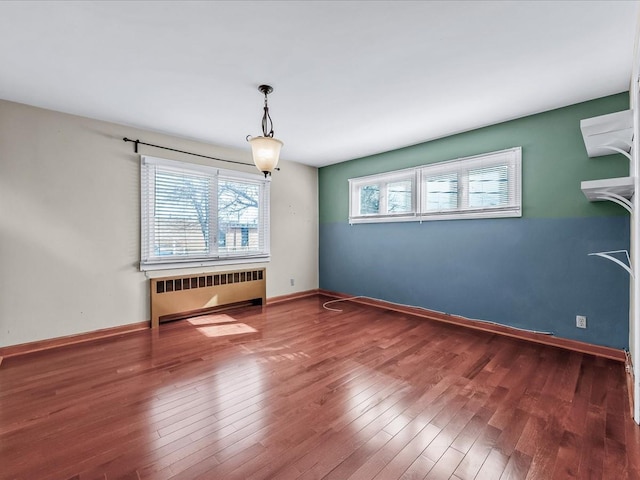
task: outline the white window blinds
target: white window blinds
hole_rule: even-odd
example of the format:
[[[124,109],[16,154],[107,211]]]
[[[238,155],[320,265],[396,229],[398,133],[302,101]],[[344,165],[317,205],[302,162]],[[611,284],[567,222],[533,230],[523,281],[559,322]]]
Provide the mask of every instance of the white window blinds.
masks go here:
[[[485,217],[508,217],[521,216],[521,147],[424,166],[418,170],[421,178],[422,204],[420,219],[425,220],[468,217],[474,218]]]
[[[141,270],[227,263],[238,263],[269,258],[269,181],[260,176],[145,156],[141,156],[141,205],[142,213]]]
[[[363,177],[349,179],[350,196],[349,219],[351,223],[383,222],[494,217],[521,217],[521,147],[402,170]]]

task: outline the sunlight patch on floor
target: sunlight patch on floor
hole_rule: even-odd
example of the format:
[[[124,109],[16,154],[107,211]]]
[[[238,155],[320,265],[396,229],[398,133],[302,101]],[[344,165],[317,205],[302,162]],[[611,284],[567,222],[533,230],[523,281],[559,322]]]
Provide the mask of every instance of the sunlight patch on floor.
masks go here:
[[[210,314],[208,315],[204,315],[187,319],[188,322],[193,325],[206,325],[222,323],[233,323],[238,321],[231,316],[227,314]]]
[[[258,332],[258,330],[244,323],[240,322],[228,314],[211,314],[186,319],[190,324],[196,326],[199,332],[208,337],[218,337]]]

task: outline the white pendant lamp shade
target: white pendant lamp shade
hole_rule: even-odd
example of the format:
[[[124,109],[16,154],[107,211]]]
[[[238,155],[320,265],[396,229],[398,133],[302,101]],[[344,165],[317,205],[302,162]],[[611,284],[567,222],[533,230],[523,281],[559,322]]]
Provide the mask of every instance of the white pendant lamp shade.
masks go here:
[[[262,122],[262,136],[255,137],[247,136],[247,141],[251,144],[253,159],[256,166],[266,177],[272,173],[276,169],[283,142],[274,137],[273,123],[269,114],[268,101],[267,95],[273,92],[273,88],[268,85],[260,85],[258,89],[264,96],[264,104]]]
[[[271,137],[259,136],[250,138],[249,140],[252,150],[253,160],[257,168],[266,175],[272,172],[276,167],[278,163],[281,148],[284,144],[279,140]]]

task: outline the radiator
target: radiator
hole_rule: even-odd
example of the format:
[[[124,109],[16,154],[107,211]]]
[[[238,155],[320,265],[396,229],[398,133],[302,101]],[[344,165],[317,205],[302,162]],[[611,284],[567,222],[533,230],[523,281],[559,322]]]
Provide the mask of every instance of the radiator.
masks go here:
[[[236,303],[250,301],[255,304],[266,304],[266,278],[265,269],[246,270],[229,272],[220,272],[186,276],[154,278],[150,280],[151,304],[151,326],[156,329],[161,321],[173,320],[185,316],[203,313],[219,307]]]

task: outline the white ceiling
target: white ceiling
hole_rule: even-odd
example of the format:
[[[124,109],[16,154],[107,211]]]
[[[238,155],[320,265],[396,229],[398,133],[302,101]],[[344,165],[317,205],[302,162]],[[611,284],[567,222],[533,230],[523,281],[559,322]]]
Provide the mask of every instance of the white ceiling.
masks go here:
[[[0,98],[17,102],[190,138],[223,146],[249,149],[245,136],[259,135],[263,98],[256,86],[266,82],[275,88],[268,100],[277,138],[285,142],[281,158],[310,165],[321,166],[413,144],[499,122],[628,90],[640,1],[384,1],[64,1],[0,1]]]

